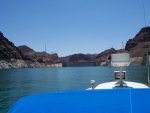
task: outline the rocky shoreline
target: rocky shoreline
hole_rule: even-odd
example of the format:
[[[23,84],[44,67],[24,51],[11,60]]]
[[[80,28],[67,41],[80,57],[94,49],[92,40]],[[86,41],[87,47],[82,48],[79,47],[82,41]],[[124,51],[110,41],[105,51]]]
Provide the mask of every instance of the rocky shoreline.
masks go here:
[[[29,61],[12,59],[8,60],[10,59],[0,59],[0,69],[4,69],[17,68],[34,68],[49,67],[62,67],[62,64],[61,63],[59,64],[46,65],[43,63]]]

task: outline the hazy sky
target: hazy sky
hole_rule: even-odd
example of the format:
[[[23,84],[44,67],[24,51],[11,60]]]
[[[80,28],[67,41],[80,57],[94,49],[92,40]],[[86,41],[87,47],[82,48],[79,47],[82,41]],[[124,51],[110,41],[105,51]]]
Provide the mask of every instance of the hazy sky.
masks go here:
[[[60,57],[70,55],[76,53],[92,53],[99,53],[113,46],[116,49],[121,49],[123,44],[125,45],[127,40],[134,37],[139,31],[143,27],[145,27],[144,18],[144,12],[143,3],[145,8],[145,12],[146,26],[150,26],[150,0],[0,0],[0,31],[3,32],[4,36],[14,43],[17,46],[24,45],[28,46],[36,51],[44,51],[46,46],[46,50],[48,53],[57,52]]]

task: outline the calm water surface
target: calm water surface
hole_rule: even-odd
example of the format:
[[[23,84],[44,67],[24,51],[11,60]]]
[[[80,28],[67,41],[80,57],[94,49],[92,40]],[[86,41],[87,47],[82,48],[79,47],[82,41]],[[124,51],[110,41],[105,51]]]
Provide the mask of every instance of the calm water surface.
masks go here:
[[[1,69],[0,72],[0,113],[6,113],[13,104],[19,99],[25,96],[33,94],[48,92],[60,91],[65,90],[83,90],[90,87],[90,80],[94,79],[95,81],[96,79],[96,84],[114,80],[113,79],[113,72],[117,70],[118,70],[118,68],[108,67],[68,67],[64,68],[35,68],[15,69]],[[136,66],[132,67],[128,67],[123,69],[127,71],[127,80],[132,81],[144,83],[147,83],[147,67],[145,66]]]

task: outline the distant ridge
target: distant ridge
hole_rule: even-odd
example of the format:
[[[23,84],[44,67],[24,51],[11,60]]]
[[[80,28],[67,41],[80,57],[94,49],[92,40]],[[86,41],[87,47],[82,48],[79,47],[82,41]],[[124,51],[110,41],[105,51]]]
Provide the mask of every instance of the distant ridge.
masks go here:
[[[69,62],[79,62],[90,61],[90,59],[85,55],[81,53],[72,55],[71,56],[69,60]]]

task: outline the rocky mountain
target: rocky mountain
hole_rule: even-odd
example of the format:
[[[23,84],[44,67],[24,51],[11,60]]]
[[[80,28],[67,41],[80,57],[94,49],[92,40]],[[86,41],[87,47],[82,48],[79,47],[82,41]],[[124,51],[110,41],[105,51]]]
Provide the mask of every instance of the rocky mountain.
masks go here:
[[[126,44],[125,49],[125,50],[130,51],[130,49],[136,46],[140,43],[145,42],[149,42],[150,40],[150,27],[144,27],[146,28],[142,28],[139,32],[140,33],[136,33],[138,34],[132,39],[129,39]]]
[[[71,56],[70,54],[69,56],[61,57],[60,58],[62,62],[69,62],[69,60]]]
[[[19,49],[10,41],[6,38],[4,36],[2,32],[0,32],[0,69],[6,68],[4,69],[15,68],[19,68],[34,67],[45,67],[45,65],[43,64],[41,64],[37,62],[32,62],[29,58],[25,57]]]
[[[85,54],[79,53],[81,54],[77,54],[71,55],[71,56],[69,60],[69,62],[79,62],[90,61],[90,60]]]
[[[10,41],[6,38],[4,37],[2,32],[0,32],[0,59],[18,59],[27,60],[27,59],[15,45]]]
[[[142,28],[133,39],[129,39],[126,44],[125,50],[129,51],[131,59],[131,65],[146,65],[147,63],[147,51],[149,56],[150,54],[150,27],[144,27],[146,28]]]
[[[86,54],[78,53],[80,54],[75,54],[64,57],[60,57],[60,59],[64,62],[79,62],[82,61],[80,62],[85,61],[94,61],[97,55],[98,54]]]
[[[24,54],[26,54],[30,52],[36,52],[34,50],[25,45],[21,45],[23,46],[18,46],[18,49]]]
[[[110,58],[111,60],[110,55],[117,52],[118,51],[113,48],[109,48],[111,49],[108,49],[98,54],[95,60],[98,66],[99,65],[108,65],[110,62]]]
[[[97,55],[96,59],[101,61],[102,62],[106,61],[106,58],[110,56],[110,54],[116,53],[118,51],[113,48],[109,48],[111,49],[108,49],[104,51]]]
[[[91,61],[95,61],[95,60],[98,55],[99,54],[86,54],[86,55]]]
[[[61,65],[61,61],[56,53],[51,55],[45,52],[36,52],[32,49],[24,45],[25,46],[21,46],[17,47],[10,41],[5,37],[4,36],[2,32],[0,32],[0,69],[7,68],[16,68],[35,67],[50,67],[48,66],[55,67],[59,67],[63,65]]]
[[[18,48],[24,55],[25,56],[28,58],[30,58],[32,61],[41,63],[45,63],[47,65],[59,63],[61,63],[61,61],[57,54],[56,53],[54,54],[49,54],[45,52],[37,52],[27,46],[23,45],[24,46],[18,46]]]

